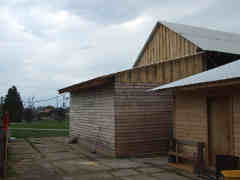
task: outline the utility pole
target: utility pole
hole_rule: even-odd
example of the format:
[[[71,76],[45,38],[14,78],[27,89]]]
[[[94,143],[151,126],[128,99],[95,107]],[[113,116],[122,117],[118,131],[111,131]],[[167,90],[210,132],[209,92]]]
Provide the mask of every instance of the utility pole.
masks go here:
[[[31,104],[31,108],[34,109],[34,101],[35,97],[32,97]]]
[[[58,109],[59,103],[58,97],[59,98],[60,97],[56,96],[56,105]]]
[[[66,101],[65,95],[61,96],[63,97],[63,103],[62,106],[64,110],[65,108],[65,99]]]
[[[0,103],[0,116],[3,111],[4,98],[5,97],[1,96]]]

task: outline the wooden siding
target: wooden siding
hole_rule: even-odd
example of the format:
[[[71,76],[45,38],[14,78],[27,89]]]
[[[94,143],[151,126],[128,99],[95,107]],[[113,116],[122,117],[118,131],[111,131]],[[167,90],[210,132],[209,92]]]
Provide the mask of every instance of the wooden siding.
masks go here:
[[[137,67],[165,61],[179,57],[187,56],[189,55],[196,54],[198,49],[198,47],[191,42],[192,41],[187,40],[180,35],[166,27],[167,26],[160,25],[158,26],[157,26],[153,35],[144,47],[144,48],[139,57],[134,67]]]
[[[159,63],[141,67],[132,69],[131,70],[123,71],[117,74],[116,80],[119,82],[123,82],[140,83],[146,82],[147,83],[157,83],[162,84],[167,83],[181,79],[191,75],[199,73],[203,71],[203,63],[204,53],[200,53],[200,54],[184,57],[169,61],[166,61],[162,63]]]
[[[234,155],[238,156],[239,158],[240,156],[240,94],[233,96],[233,147],[232,147],[234,150]]]
[[[171,119],[172,105],[172,97],[171,92],[158,93],[160,94],[146,92],[146,90],[154,87],[159,84],[149,83],[119,83],[118,81],[115,85],[116,92],[115,93],[115,102],[116,124],[116,150],[117,156],[121,157],[128,156],[141,156],[154,153],[166,154],[168,149],[168,141],[170,130]]]
[[[92,150],[94,150],[97,143],[97,150],[108,155],[115,156],[115,131],[114,108],[114,86],[112,82],[110,85],[104,85],[98,88],[95,88],[83,90],[77,93],[72,93],[71,96],[70,121],[70,136],[75,136],[79,137],[79,143],[83,144]]]
[[[174,125],[173,123],[174,131],[174,136],[176,139],[183,140],[189,140],[203,142],[207,145],[208,141],[207,117],[207,106],[206,102],[207,100],[205,96],[200,96],[197,94],[180,92],[176,94],[175,100],[174,121],[173,119]],[[196,152],[196,148],[187,146],[181,146],[181,151],[187,154],[191,154],[191,156],[193,152]],[[206,151],[205,154],[205,159],[207,154],[207,152]]]
[[[205,90],[189,91],[177,91],[175,95],[176,95],[174,105],[175,106],[174,113],[173,128],[174,126],[174,137],[178,139],[204,142],[206,146],[204,155],[207,164],[209,163],[208,156],[208,145],[209,141],[208,136],[209,136],[208,127],[208,121],[209,121],[207,109],[207,98],[211,97],[215,97],[219,98],[224,97],[230,97],[230,107],[225,107],[233,110],[229,113],[230,135],[230,144],[231,154],[240,157],[240,99],[239,88],[229,87],[221,87],[212,89],[206,88]],[[191,153],[195,151],[191,148],[187,147],[182,147],[182,153]]]

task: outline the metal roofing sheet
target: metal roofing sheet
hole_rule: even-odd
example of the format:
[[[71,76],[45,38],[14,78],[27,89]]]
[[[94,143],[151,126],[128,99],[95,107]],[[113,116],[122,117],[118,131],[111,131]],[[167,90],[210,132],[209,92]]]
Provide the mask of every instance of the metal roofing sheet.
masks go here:
[[[198,27],[191,26],[187,25],[179,24],[164,22],[159,22],[162,24],[166,26],[177,33],[181,35],[185,38],[189,40],[199,47],[204,50],[213,51],[217,51],[235,54],[240,54],[240,34],[234,33],[225,32]]]
[[[152,89],[152,91],[160,90],[165,89],[180,87],[191,85],[195,85],[196,84],[213,82],[221,80],[227,80],[236,78],[240,78],[240,60],[237,60],[237,61],[218,67],[201,73],[182,79],[174,82],[157,87]]]

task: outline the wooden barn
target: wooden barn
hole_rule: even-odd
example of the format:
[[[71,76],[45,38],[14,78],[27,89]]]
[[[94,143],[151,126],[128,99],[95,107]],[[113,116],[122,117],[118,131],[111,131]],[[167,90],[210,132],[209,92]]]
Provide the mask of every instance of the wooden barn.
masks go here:
[[[137,59],[131,69],[99,77],[64,88],[59,90],[59,93],[71,92],[70,121],[70,135],[73,137],[77,136],[80,143],[98,152],[117,157],[132,156],[139,156],[157,153],[165,154],[168,150],[168,139],[171,131],[172,107],[173,97],[171,91],[157,93],[150,93],[145,91],[159,85],[169,83],[207,70],[233,61],[240,58],[240,52],[233,48],[236,43],[240,41],[240,36],[235,34],[227,33],[189,26],[169,23],[162,23],[158,22],[154,28]]]
[[[176,146],[174,151],[170,150],[169,154],[177,156],[177,163],[183,163],[190,159],[188,157],[193,157],[193,153],[197,154],[197,143],[202,143],[203,145],[202,158],[206,166],[210,168],[216,166],[216,155],[228,155],[240,157],[240,70],[240,60],[224,65],[205,72],[204,72],[155,88],[154,91],[160,91],[169,90],[173,91],[174,97],[174,101],[173,136],[176,142]]]

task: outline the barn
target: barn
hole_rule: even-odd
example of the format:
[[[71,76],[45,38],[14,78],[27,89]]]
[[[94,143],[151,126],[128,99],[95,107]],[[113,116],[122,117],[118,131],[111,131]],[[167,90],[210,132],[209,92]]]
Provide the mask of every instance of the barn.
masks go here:
[[[70,92],[71,96],[70,119],[70,136],[79,138],[79,143],[97,152],[116,157],[139,156],[157,154],[166,154],[168,150],[168,140],[171,133],[173,102],[173,96],[171,91],[152,93],[145,91],[156,86],[172,82],[216,67],[236,60],[240,58],[240,53],[235,46],[240,40],[240,35],[184,25],[162,22],[158,22],[154,28],[131,69],[106,75],[60,89],[59,93]]]
[[[216,166],[216,155],[223,155],[240,157],[240,90],[240,60],[233,62],[183,79],[152,89],[155,91],[173,90],[174,94],[174,110],[173,129],[174,133],[173,137],[179,142],[198,142],[203,143],[203,158],[205,166],[211,168]],[[188,146],[193,144],[178,144],[178,148],[175,153],[178,158],[178,163],[183,163],[187,161],[189,156],[192,156],[192,152],[196,152],[196,146]]]

